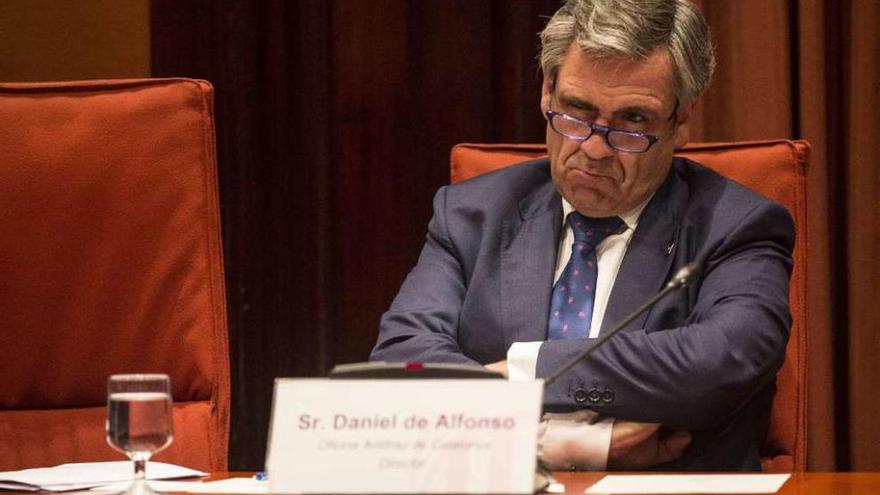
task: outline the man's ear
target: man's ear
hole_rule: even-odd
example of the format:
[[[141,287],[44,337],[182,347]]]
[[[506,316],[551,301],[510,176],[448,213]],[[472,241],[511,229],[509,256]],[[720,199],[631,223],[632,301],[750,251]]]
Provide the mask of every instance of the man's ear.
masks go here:
[[[552,77],[545,74],[543,78],[541,98],[540,103],[540,107],[542,115],[545,115],[549,108],[550,104],[550,100],[553,89],[554,82]]]
[[[690,104],[679,106],[674,117],[675,121],[674,141],[676,148],[682,147],[688,142],[689,136],[689,119],[697,102],[691,102]]]

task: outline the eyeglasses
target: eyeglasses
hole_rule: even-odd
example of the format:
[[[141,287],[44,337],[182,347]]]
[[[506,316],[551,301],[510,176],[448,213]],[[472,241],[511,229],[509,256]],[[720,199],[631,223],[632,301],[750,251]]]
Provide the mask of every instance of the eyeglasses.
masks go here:
[[[558,112],[548,109],[546,113],[546,117],[554,131],[572,140],[582,142],[587,140],[595,133],[601,135],[610,147],[619,151],[631,153],[643,153],[649,150],[660,138],[655,135],[613,128],[578,119],[567,114]]]

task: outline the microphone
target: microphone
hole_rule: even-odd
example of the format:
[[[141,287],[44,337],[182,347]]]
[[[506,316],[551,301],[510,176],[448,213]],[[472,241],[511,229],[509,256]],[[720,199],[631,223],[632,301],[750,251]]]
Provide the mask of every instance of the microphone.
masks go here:
[[[609,331],[605,332],[596,340],[594,344],[586,348],[560,367],[545,380],[544,387],[549,386],[557,380],[566,372],[589,355],[637,317],[645,312],[662,299],[671,293],[694,282],[702,274],[703,264],[699,261],[694,261],[684,266],[677,271],[663,289],[636,309]]]
[[[670,281],[667,283],[666,287],[677,288],[688,285],[698,278],[702,273],[702,263],[697,260],[686,265],[677,271]]]

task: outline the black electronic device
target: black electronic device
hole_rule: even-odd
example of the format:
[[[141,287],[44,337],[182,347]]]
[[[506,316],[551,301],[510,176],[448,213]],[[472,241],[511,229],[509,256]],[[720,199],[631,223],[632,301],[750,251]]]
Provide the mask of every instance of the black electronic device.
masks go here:
[[[329,374],[329,378],[338,379],[497,379],[504,378],[501,374],[481,366],[446,363],[394,362],[376,361],[345,364],[335,366]]]

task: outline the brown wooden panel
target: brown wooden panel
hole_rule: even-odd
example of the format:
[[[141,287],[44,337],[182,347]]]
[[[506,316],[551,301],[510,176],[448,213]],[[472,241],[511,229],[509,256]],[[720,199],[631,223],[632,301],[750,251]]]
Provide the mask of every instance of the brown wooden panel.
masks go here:
[[[148,77],[150,73],[150,33],[149,0],[78,0],[74,2],[51,0],[5,0],[0,3],[0,81],[49,81],[87,79]]]

